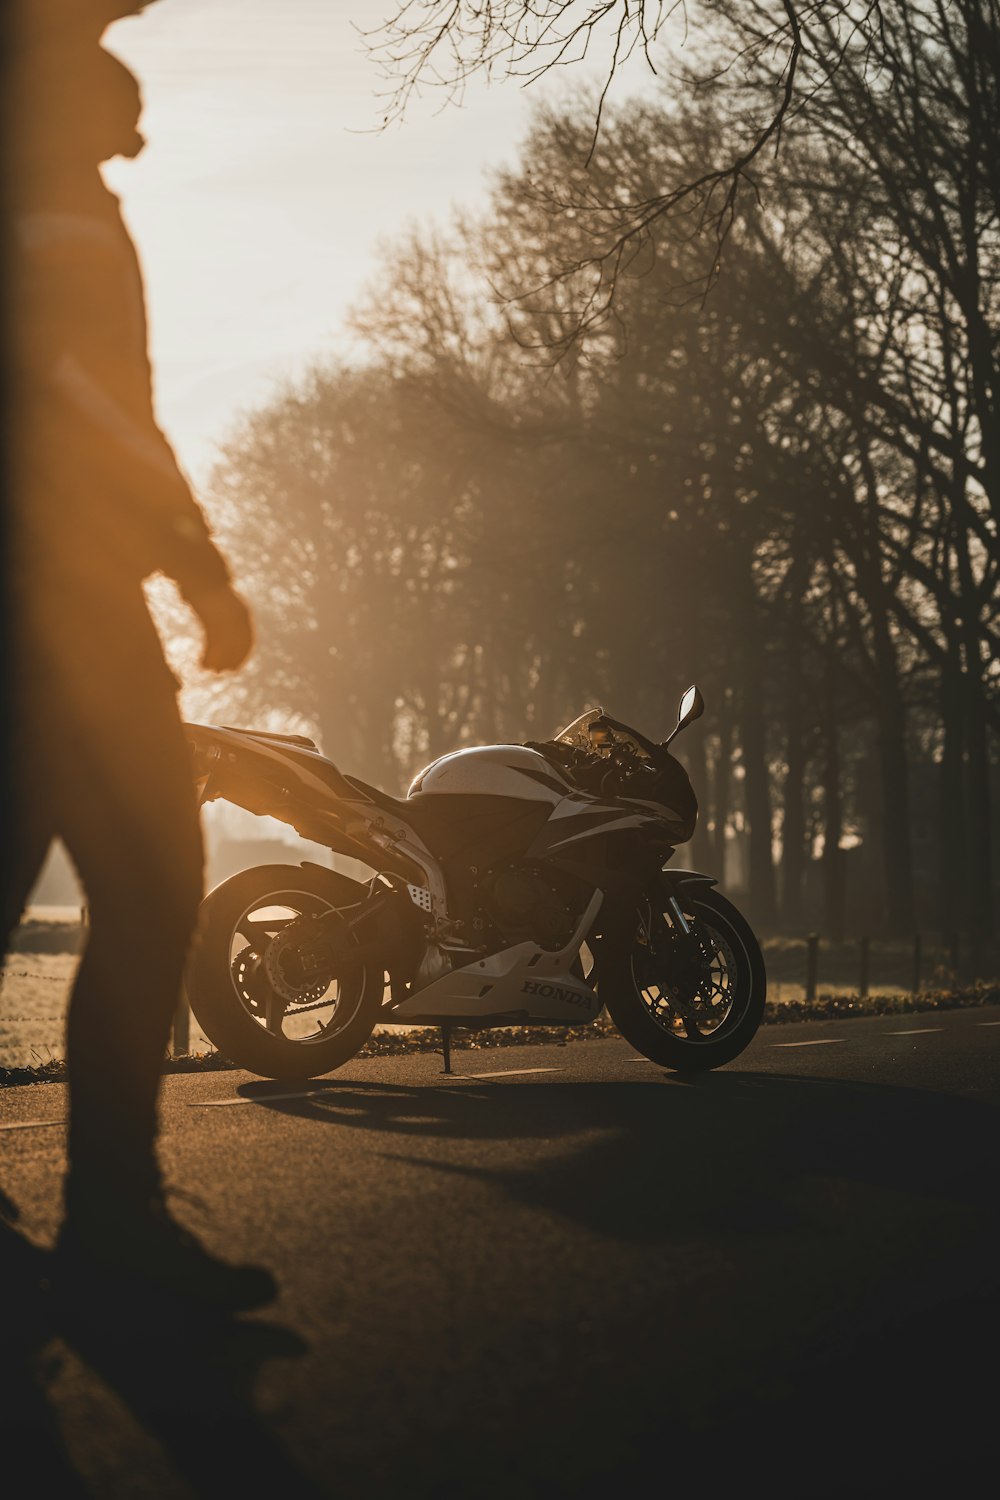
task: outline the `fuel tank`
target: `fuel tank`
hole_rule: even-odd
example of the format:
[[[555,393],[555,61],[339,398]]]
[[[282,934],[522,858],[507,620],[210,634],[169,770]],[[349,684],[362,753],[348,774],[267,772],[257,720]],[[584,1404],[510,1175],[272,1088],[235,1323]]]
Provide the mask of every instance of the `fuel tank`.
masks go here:
[[[407,796],[428,795],[496,796],[555,805],[573,789],[541,753],[521,745],[494,745],[468,748],[452,752],[432,762],[417,775],[408,789]]]

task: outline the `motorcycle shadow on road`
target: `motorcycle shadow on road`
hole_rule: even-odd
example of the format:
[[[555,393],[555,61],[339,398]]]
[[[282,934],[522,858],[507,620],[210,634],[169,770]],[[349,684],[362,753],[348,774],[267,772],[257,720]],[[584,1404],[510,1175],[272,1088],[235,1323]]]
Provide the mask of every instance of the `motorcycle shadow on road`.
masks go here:
[[[141,1430],[135,1437],[133,1476],[153,1493],[183,1493],[216,1497],[241,1490],[252,1495],[263,1484],[277,1493],[307,1500],[323,1493],[305,1478],[255,1407],[254,1388],[262,1365],[273,1357],[298,1357],[307,1347],[297,1334],[272,1323],[211,1316],[134,1292],[130,1297],[62,1299],[51,1284],[52,1256],[20,1231],[16,1206],[0,1189],[0,1446],[3,1477],[12,1495],[43,1494],[56,1500],[90,1497],[101,1491],[100,1471],[107,1460],[100,1408],[73,1412],[76,1397],[58,1389],[76,1361],[88,1367],[127,1409]],[[129,1461],[114,1453],[112,1473],[129,1472]],[[129,1429],[116,1418],[108,1426],[117,1434]],[[68,1444],[63,1429],[76,1434]]]
[[[370,1137],[370,1170],[418,1172],[423,1213],[454,1226],[456,1246],[467,1236],[505,1248],[498,1263],[486,1256],[469,1295],[460,1247],[438,1267],[445,1298],[462,1297],[468,1339],[478,1318],[486,1319],[485,1344],[499,1336],[482,1308],[557,1305],[582,1264],[601,1268],[584,1276],[588,1338],[578,1342],[571,1313],[545,1391],[510,1396],[510,1427],[566,1475],[575,1498],[626,1492],[643,1481],[654,1449],[665,1443],[676,1475],[711,1447],[712,1493],[722,1493],[723,1476],[743,1484],[764,1436],[774,1494],[920,1493],[929,1475],[973,1475],[991,1422],[991,1389],[978,1373],[1000,1330],[995,1160],[997,1110],[981,1101],[897,1087],[730,1069],[686,1082],[662,1073],[630,1081],[514,1080],[424,1088],[328,1079],[311,1096],[266,1100],[267,1085],[240,1090],[274,1111],[352,1132],[351,1171],[358,1171],[357,1141]],[[484,1417],[476,1417],[465,1445],[497,1466],[495,1492],[534,1494],[526,1460],[513,1453]],[[601,1473],[584,1473],[575,1403],[587,1402],[588,1379],[601,1386],[601,1427],[588,1429],[587,1461]],[[525,1369],[539,1358],[526,1332]],[[664,1383],[671,1393],[669,1420],[660,1405]],[[552,1408],[563,1400],[566,1438]],[[727,1448],[717,1445],[723,1412]]]
[[[951,1205],[994,1223],[997,1211],[993,1150],[998,1122],[995,1107],[978,1101],[905,1088],[730,1069],[690,1078],[665,1073],[644,1082],[547,1082],[507,1079],[498,1084],[459,1079],[433,1087],[321,1079],[303,1096],[273,1095],[273,1085],[250,1083],[238,1091],[263,1108],[368,1134],[427,1144],[427,1150],[391,1155],[432,1172],[479,1179],[520,1200],[564,1215],[598,1233],[627,1241],[679,1240],[711,1230],[747,1235],[812,1231],[824,1216],[814,1185],[838,1181],[868,1186],[869,1191]],[[505,1147],[525,1142],[550,1141],[553,1153],[511,1166]],[[463,1163],[463,1143],[496,1146],[496,1165]],[[664,1191],[648,1191],[649,1183],[664,1184]]]

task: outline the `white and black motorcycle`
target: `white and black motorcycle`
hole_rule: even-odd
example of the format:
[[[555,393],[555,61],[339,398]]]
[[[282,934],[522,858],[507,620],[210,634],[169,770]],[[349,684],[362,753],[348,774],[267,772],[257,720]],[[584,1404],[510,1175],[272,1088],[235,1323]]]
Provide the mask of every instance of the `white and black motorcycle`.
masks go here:
[[[677,1070],[701,1071],[729,1062],[749,1044],[763,1016],[767,979],[758,943],[746,921],[706,875],[665,868],[677,845],[693,836],[698,807],[686,773],[667,748],[676,734],[704,711],[695,687],[684,693],[675,731],[660,745],[594,708],[549,742],[462,748],[420,771],[402,800],[339,771],[308,738],[221,727],[186,725],[202,802],[219,798],[287,823],[304,837],[361,862],[373,873],[365,883],[314,863],[253,867],[226,880],[206,897],[186,979],[190,1007],[209,1039],[232,1061],[262,1076],[292,1080],[323,1075],[353,1057],[378,1025],[440,1025],[447,1055],[449,1029],[535,1024],[576,1025],[596,1019],[604,1005],[625,1039],[652,1061]]]

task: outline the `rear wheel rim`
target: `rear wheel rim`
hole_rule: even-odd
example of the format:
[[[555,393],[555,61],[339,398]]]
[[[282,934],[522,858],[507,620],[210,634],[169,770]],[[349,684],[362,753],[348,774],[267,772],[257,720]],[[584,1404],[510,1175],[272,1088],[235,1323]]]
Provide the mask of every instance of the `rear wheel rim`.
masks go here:
[[[229,977],[236,999],[247,1018],[265,1035],[276,1041],[306,1047],[323,1043],[340,1034],[358,1015],[364,1002],[368,980],[362,964],[342,975],[318,974],[298,986],[286,980],[280,994],[267,977],[265,963],[268,947],[300,917],[314,917],[336,909],[333,903],[311,891],[283,890],[265,894],[248,904],[231,927],[229,943]]]

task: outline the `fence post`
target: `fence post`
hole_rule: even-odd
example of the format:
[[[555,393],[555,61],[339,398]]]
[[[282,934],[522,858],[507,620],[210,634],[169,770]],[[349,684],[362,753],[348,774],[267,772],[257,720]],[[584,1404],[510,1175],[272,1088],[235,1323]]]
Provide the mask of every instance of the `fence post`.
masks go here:
[[[807,1003],[815,1000],[818,974],[818,957],[819,937],[815,933],[807,935],[807,955],[805,993],[805,999]]]
[[[922,972],[922,935],[918,932],[913,935],[913,975],[912,992],[915,996],[920,992]]]
[[[859,997],[863,999],[868,997],[869,991],[869,963],[870,941],[869,936],[862,936],[859,943],[859,982],[858,989]]]
[[[187,998],[186,991],[182,990],[174,1015],[171,1044],[171,1050],[173,1057],[188,1055],[190,1051],[190,1010]]]

